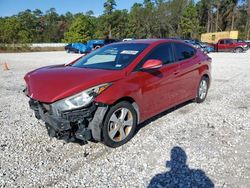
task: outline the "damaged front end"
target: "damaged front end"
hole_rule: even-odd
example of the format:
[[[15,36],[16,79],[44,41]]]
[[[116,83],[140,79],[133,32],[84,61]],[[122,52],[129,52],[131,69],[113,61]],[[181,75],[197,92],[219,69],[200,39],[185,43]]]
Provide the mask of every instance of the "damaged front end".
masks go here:
[[[101,141],[101,130],[102,122],[106,113],[108,106],[103,104],[92,102],[87,106],[78,109],[74,109],[65,111],[59,111],[55,109],[53,105],[39,102],[31,98],[29,102],[30,107],[34,110],[36,119],[42,119],[45,123],[49,136],[58,138],[59,139],[63,139],[69,142],[80,141],[85,142],[92,139],[92,140]]]
[[[30,98],[29,105],[34,111],[37,119],[42,119],[45,123],[48,133],[51,137],[55,137],[69,141],[81,141],[85,142],[92,139],[92,140],[101,141],[101,136],[102,122],[109,106],[104,104],[95,102],[95,98],[108,88],[112,83],[105,83],[92,87],[70,96],[57,100],[51,101],[47,103],[42,101],[47,101],[42,98],[46,95],[38,95],[41,90],[33,89],[36,87],[27,84],[27,88],[23,92]],[[51,97],[56,97],[54,93]],[[35,91],[37,95],[34,95]],[[57,93],[58,95],[62,93]],[[41,101],[38,99],[41,98]]]

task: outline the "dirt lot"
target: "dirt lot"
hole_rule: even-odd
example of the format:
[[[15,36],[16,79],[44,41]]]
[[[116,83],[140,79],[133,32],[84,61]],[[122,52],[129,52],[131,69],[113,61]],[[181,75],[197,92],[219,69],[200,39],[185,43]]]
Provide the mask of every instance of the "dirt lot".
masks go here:
[[[82,146],[72,143],[67,144],[62,141],[48,138],[43,122],[36,120],[28,105],[28,99],[22,94],[22,90],[25,86],[23,79],[25,73],[36,68],[47,65],[65,63],[78,57],[79,55],[60,52],[22,53],[0,54],[0,63],[8,62],[10,71],[0,71],[0,180],[0,187],[67,187],[124,187],[172,187],[174,182],[178,182],[179,187],[193,186],[194,181],[203,182],[204,187],[230,187],[250,187],[250,51],[242,54],[224,53],[214,53],[210,55],[213,59],[212,67],[213,77],[212,84],[206,101],[201,104],[189,103],[168,111],[140,126],[136,135],[128,144],[116,149],[110,149],[99,143],[91,143]]]

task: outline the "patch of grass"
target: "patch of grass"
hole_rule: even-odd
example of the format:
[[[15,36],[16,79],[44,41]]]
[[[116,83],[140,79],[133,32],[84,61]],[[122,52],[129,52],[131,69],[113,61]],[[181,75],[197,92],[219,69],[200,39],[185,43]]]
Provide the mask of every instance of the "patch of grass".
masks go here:
[[[5,45],[0,45],[0,53],[7,53],[24,52],[38,52],[55,51],[64,51],[64,47],[31,47],[28,45],[15,45],[3,44]]]

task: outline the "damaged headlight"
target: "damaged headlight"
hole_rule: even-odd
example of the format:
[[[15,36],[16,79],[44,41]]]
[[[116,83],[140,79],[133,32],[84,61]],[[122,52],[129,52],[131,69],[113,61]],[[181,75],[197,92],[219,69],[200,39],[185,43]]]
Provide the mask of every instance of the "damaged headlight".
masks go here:
[[[70,110],[86,106],[92,102],[96,96],[100,94],[105,90],[111,85],[110,83],[106,83],[88,89],[70,97],[63,99],[52,104],[52,108],[56,109],[58,111],[63,111]]]

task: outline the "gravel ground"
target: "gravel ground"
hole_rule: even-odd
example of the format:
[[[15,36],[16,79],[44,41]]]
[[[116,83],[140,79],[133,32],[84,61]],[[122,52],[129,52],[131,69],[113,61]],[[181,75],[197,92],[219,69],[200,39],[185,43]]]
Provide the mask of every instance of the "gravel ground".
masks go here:
[[[164,113],[142,125],[135,136],[128,144],[116,149],[106,147],[100,143],[91,143],[82,146],[74,143],[67,144],[63,141],[49,138],[42,121],[38,121],[28,106],[28,99],[21,93],[24,86],[23,76],[26,72],[45,65],[65,63],[76,58],[79,54],[67,54],[63,52],[23,53],[0,54],[0,63],[8,62],[10,71],[0,71],[0,183],[0,187],[129,187],[172,187],[177,184],[181,187],[191,187],[198,182],[200,187],[250,187],[250,77],[250,51],[242,54],[224,53],[214,53],[210,55],[213,59],[213,81],[206,101],[202,104],[188,103]]]

